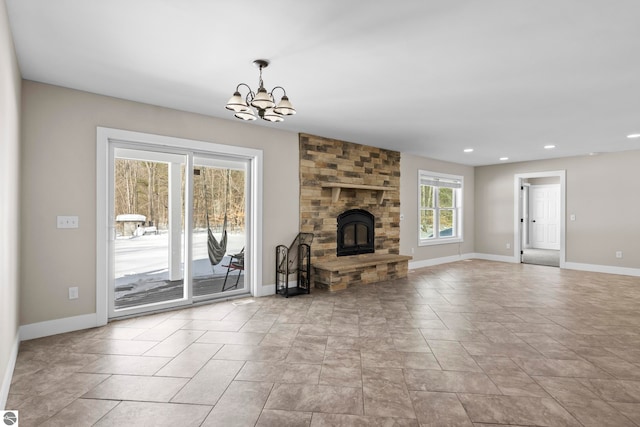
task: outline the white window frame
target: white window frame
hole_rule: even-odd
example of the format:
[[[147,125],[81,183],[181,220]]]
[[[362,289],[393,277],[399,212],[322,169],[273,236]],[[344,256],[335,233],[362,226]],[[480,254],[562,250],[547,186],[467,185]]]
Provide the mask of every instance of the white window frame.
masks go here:
[[[417,194],[418,204],[418,217],[417,221],[418,243],[419,246],[425,246],[455,243],[460,243],[464,241],[463,234],[463,207],[464,185],[464,177],[459,175],[455,175],[423,170],[418,170],[418,190]],[[460,188],[454,189],[457,193],[454,198],[454,220],[456,235],[444,237],[439,236],[439,228],[440,210],[438,196],[440,192],[436,191],[434,211],[434,230],[435,236],[432,238],[421,238],[421,215],[424,210],[433,209],[421,206],[421,189],[424,181],[431,180],[437,181],[442,180],[452,183],[459,182]],[[442,208],[448,210],[449,208]]]

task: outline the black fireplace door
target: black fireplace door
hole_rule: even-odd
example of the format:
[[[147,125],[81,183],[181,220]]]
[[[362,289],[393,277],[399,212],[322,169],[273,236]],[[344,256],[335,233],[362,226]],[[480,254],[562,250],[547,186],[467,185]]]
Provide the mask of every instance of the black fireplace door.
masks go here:
[[[337,217],[337,256],[344,256],[371,253],[375,253],[375,248],[374,244],[375,238],[375,223],[373,214],[365,210],[359,209],[352,209],[344,212]]]

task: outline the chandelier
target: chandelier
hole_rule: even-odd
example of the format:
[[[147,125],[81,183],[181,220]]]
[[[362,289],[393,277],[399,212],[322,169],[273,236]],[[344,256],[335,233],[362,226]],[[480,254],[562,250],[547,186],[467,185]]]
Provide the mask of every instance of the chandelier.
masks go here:
[[[284,88],[280,86],[276,86],[269,92],[265,89],[262,77],[262,70],[268,66],[270,62],[260,59],[252,62],[259,68],[259,86],[256,93],[247,84],[243,83],[238,84],[234,93],[224,108],[235,112],[234,116],[242,120],[256,120],[256,115],[253,106],[257,111],[258,116],[263,119],[272,122],[280,122],[284,120],[284,116],[293,115],[297,112],[291,104]],[[283,93],[279,103],[276,104],[273,93],[279,88]],[[241,86],[249,90],[244,98],[240,92]]]

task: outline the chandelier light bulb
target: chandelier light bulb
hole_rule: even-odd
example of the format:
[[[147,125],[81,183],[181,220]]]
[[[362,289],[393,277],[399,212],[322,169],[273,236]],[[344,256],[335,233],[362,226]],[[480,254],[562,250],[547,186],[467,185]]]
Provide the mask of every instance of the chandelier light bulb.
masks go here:
[[[256,120],[256,116],[255,115],[251,109],[248,109],[248,111],[244,111],[238,112],[234,115],[237,118],[245,121],[249,121]]]
[[[265,120],[272,122],[281,122],[285,119],[282,115],[277,113],[274,109],[275,108],[267,108],[264,113],[262,117]]]
[[[254,98],[251,102],[251,105],[257,108],[262,109],[272,108],[275,105],[269,94],[264,87],[260,87]]]
[[[280,102],[276,108],[274,110],[276,113],[287,116],[288,115],[292,115],[296,114],[296,111],[286,95],[283,95]]]
[[[237,112],[245,112],[250,109],[241,95],[240,92],[236,91],[229,100],[225,108],[232,111]]]

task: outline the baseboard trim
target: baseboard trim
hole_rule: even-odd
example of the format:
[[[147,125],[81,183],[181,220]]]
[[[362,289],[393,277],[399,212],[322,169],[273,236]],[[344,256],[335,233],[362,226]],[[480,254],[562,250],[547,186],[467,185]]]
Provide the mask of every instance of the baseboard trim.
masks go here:
[[[506,256],[491,254],[477,253],[472,254],[472,258],[477,259],[491,261],[510,263],[520,263],[512,256]]]
[[[622,275],[640,277],[640,269],[636,268],[632,268],[612,266],[591,264],[580,263],[570,262],[565,262],[564,268],[574,270],[602,273]]]
[[[457,255],[430,259],[417,261],[409,261],[408,266],[409,270],[417,269],[427,267],[469,259],[473,258],[473,254],[460,254],[462,255]]]
[[[69,332],[101,326],[98,322],[96,313],[89,314],[47,321],[24,325],[20,326],[20,336],[21,340],[28,340]],[[275,284],[258,287],[258,295],[255,297],[269,296],[275,294]]]
[[[275,284],[271,284],[267,285],[259,286],[257,295],[254,295],[257,297],[270,296],[275,294]]]
[[[96,313],[89,314],[35,323],[20,326],[20,336],[21,340],[27,340],[64,333],[86,329],[98,326],[97,317]]]
[[[20,341],[20,332],[18,331],[14,340],[13,346],[12,346],[9,359],[3,376],[3,380],[0,389],[0,409],[7,410],[17,409],[15,408],[7,408],[6,406],[11,383],[16,362],[17,358]]]

